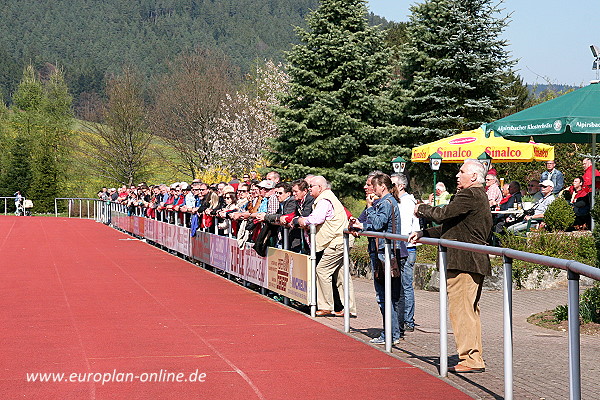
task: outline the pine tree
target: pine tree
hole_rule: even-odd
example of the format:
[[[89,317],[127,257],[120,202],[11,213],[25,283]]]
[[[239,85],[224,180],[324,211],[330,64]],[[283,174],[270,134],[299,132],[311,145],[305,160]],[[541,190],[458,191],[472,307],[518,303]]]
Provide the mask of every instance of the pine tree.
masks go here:
[[[23,76],[12,98],[13,110],[10,120],[10,124],[12,132],[8,165],[4,186],[8,189],[10,195],[18,190],[28,197],[32,179],[31,166],[31,148],[39,134],[43,123],[41,111],[43,99],[43,86],[37,77],[35,70],[31,64],[24,69]]]
[[[54,199],[60,197],[65,179],[64,173],[67,167],[67,161],[69,156],[72,116],[71,108],[72,98],[69,93],[61,70],[53,67],[48,80],[44,86],[43,96],[40,106],[40,110],[42,118],[42,127],[37,132],[35,140],[32,144],[32,161],[31,166],[32,178],[29,196],[34,199],[36,211],[51,212],[54,208]]]
[[[408,29],[408,42],[402,49],[402,74],[405,79],[403,83],[404,89],[399,96],[407,99],[404,110],[406,124],[412,128],[411,133],[416,142],[427,142],[478,127],[483,123],[496,119],[500,109],[507,107],[501,96],[505,86],[504,77],[514,63],[509,58],[505,41],[499,38],[507,23],[507,18],[497,18],[500,11],[496,3],[490,0],[427,0],[420,4],[413,6]]]
[[[385,47],[383,32],[367,25],[365,0],[324,0],[317,9],[307,17],[309,30],[297,29],[301,44],[295,46],[288,54],[290,82],[289,92],[282,97],[282,106],[275,108],[276,120],[280,134],[273,143],[270,160],[284,168],[283,175],[292,179],[310,173],[323,175],[332,182],[334,189],[347,193],[362,185],[363,176],[374,167],[374,161],[381,156],[373,151],[373,147],[389,128],[387,121],[393,105],[388,96],[388,85],[391,74],[391,50]]]

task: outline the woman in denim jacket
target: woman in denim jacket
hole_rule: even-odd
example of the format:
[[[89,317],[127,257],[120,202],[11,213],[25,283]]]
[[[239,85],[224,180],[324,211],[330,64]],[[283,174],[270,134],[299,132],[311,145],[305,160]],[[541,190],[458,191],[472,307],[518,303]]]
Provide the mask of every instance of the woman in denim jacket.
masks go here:
[[[370,180],[374,193],[367,195],[366,221],[364,224],[352,219],[352,228],[361,230],[383,232],[400,234],[400,215],[398,209],[398,204],[394,194],[397,190],[393,185],[389,175],[381,173],[373,176]],[[399,312],[401,289],[400,277],[392,278],[392,343],[397,345],[402,336],[399,320]],[[384,249],[386,240],[369,238],[369,252],[374,273],[377,260],[384,262],[385,256]],[[385,293],[384,280],[374,278],[376,297],[382,316],[385,315]],[[400,269],[405,261],[407,256],[406,246],[404,242],[398,241],[393,243],[391,256],[396,257]],[[385,345],[385,335],[383,331],[379,337],[372,339],[369,343]],[[395,221],[395,227],[392,226]]]

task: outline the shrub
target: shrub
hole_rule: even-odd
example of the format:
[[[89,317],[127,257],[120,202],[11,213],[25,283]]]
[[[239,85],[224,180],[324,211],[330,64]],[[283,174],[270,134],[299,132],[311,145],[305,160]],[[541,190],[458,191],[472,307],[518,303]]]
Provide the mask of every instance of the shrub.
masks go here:
[[[568,319],[568,306],[566,305],[558,305],[553,311],[554,316],[556,321],[559,322],[564,321]]]
[[[596,282],[594,286],[585,290],[581,297],[580,304],[580,314],[584,322],[591,322],[600,323],[600,283]]]
[[[575,222],[575,214],[571,205],[562,197],[558,197],[550,204],[544,213],[544,221],[549,230],[554,231],[565,231]]]
[[[579,313],[581,318],[584,323],[594,322],[595,323],[600,323],[600,282],[596,282],[594,286],[585,290],[580,299],[580,311]],[[560,322],[568,319],[568,305],[558,305],[553,311],[556,321]]]
[[[552,233],[541,231],[526,237],[518,235],[506,231],[502,234],[498,234],[499,239],[504,247],[558,258],[571,259],[587,264],[592,265],[596,262],[596,250],[593,243],[594,239],[588,234],[584,232],[576,232],[568,233],[560,232]],[[533,271],[543,272],[548,271],[555,271],[557,274],[560,270],[545,266],[519,260],[515,260],[513,264],[513,280],[517,288],[521,288],[522,284]],[[542,278],[541,273],[538,277]]]

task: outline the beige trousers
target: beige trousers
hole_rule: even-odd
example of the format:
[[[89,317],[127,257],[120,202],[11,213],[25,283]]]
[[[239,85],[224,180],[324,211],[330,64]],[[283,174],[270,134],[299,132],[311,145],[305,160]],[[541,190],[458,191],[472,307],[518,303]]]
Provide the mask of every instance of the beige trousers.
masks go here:
[[[480,274],[466,272],[455,270],[448,270],[447,279],[448,300],[450,317],[455,339],[457,350],[461,365],[467,366],[473,368],[486,368],[482,356],[482,337],[479,305],[478,305],[482,290],[484,276]]]
[[[337,285],[342,303],[344,299],[343,290],[343,243],[336,246],[327,248],[323,251],[323,255],[316,267],[317,283],[317,306],[319,310],[334,310],[334,303],[332,283],[332,277],[336,274]],[[350,314],[356,314],[355,298],[351,276],[349,282]]]

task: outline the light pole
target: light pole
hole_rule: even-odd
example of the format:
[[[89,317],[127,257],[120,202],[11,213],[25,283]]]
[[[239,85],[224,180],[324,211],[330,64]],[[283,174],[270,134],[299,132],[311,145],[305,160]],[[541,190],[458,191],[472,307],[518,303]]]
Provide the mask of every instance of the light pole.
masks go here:
[[[429,161],[430,167],[433,172],[433,205],[435,208],[436,202],[436,192],[437,176],[437,172],[440,168],[442,161],[442,157],[439,153],[435,152],[429,156]]]
[[[393,171],[396,173],[404,173],[406,167],[406,163],[407,163],[405,159],[399,156],[400,157],[397,157],[391,161],[392,163]]]

